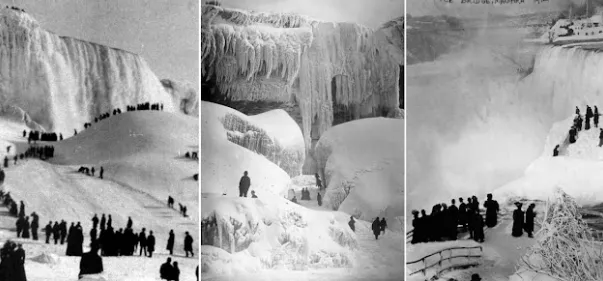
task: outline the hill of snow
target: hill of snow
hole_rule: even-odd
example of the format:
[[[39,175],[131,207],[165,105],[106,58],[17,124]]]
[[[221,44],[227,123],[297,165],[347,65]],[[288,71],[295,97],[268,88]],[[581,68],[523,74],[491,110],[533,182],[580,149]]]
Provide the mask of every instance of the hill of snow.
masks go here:
[[[327,205],[365,220],[371,220],[378,216],[387,218],[390,223],[397,221],[396,217],[404,215],[404,119],[368,118],[337,125],[326,132],[319,141],[315,149],[315,153],[320,173],[324,181],[324,185],[327,189],[324,200]]]
[[[184,232],[188,231],[195,239],[194,252],[198,254],[198,182],[192,179],[192,175],[198,172],[198,162],[183,158],[184,151],[197,151],[198,132],[197,119],[185,115],[156,111],[136,111],[114,116],[94,124],[91,128],[63,141],[48,144],[56,146],[55,158],[47,162],[34,159],[19,160],[16,166],[11,161],[2,190],[9,191],[16,201],[24,200],[27,215],[34,211],[39,214],[41,227],[52,221],[64,219],[68,222],[81,222],[85,236],[85,247],[89,244],[89,232],[92,224],[91,219],[94,214],[111,214],[116,228],[125,228],[128,216],[132,216],[134,231],[139,232],[143,226],[156,236],[157,255],[152,258],[105,258],[107,264],[105,268],[110,280],[156,280],[158,266],[165,261],[166,255],[165,245],[171,228],[176,233],[175,254],[183,274],[182,280],[194,280],[194,271],[197,263],[195,258],[184,259],[183,243]],[[31,280],[64,280],[65,276],[77,276],[79,258],[64,257],[65,246],[44,245],[43,241],[16,240],[23,241],[29,258],[44,254],[59,254],[59,264],[42,264],[27,260],[26,270]],[[22,134],[25,124],[2,121],[0,125],[3,144],[12,144],[11,155],[16,151],[23,152],[28,145]],[[6,217],[4,213],[0,217],[0,239],[14,239],[14,218]],[[104,179],[85,175],[77,172],[79,166],[96,167],[97,171],[101,165],[105,168]],[[181,203],[187,206],[189,217],[183,218],[177,210],[167,208],[167,194],[175,198],[176,204]]]

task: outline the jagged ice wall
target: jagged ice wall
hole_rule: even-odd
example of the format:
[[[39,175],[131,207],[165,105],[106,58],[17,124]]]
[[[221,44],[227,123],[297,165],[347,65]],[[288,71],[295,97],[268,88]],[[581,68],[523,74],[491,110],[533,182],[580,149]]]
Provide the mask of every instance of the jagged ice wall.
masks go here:
[[[307,148],[310,148],[312,127],[317,126],[320,135],[330,128],[333,122],[333,105],[344,105],[354,112],[354,119],[371,116],[381,116],[399,108],[399,74],[402,56],[392,54],[393,47],[381,36],[374,36],[374,31],[358,24],[321,22],[302,16],[291,14],[254,13],[210,5],[202,6],[201,54],[202,66],[202,77],[215,80],[219,92],[235,100],[295,102],[299,105],[302,116],[302,128]],[[334,92],[331,83],[335,83]]]
[[[0,13],[0,106],[20,109],[23,114],[22,119],[30,119],[36,124],[47,130],[59,132],[73,132],[73,129],[81,130],[84,124],[102,113],[109,112],[114,108],[120,108],[142,102],[163,103],[165,111],[177,111],[181,105],[181,93],[174,91],[167,92],[159,80],[140,56],[129,52],[72,38],[59,36],[42,28],[34,18],[23,12],[1,8]],[[187,112],[197,111],[187,106]],[[15,113],[20,110],[10,110]]]

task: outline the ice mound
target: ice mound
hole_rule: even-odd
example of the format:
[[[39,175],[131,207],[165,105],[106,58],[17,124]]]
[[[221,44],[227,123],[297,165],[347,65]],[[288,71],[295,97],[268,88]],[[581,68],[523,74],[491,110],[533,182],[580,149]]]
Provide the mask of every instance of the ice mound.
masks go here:
[[[356,236],[347,225],[348,215],[340,212],[330,213],[308,209],[271,193],[257,193],[258,198],[231,198],[227,197],[202,199],[202,215],[204,227],[202,227],[202,271],[218,274],[231,274],[238,270],[252,272],[261,269],[273,269],[306,270],[310,268],[323,268],[352,267],[355,261],[354,253],[358,248]],[[238,268],[244,264],[246,269]]]
[[[404,119],[370,118],[349,122],[333,127],[322,136],[315,149],[316,158],[320,173],[324,175],[324,180],[327,190],[324,199],[326,204],[334,209],[351,214],[363,220],[372,221],[376,216],[385,217],[388,222],[396,222],[395,217],[404,215]],[[387,225],[392,228],[392,224]]]
[[[33,258],[30,260],[37,262],[37,263],[54,265],[58,264],[60,261],[60,259],[58,255],[50,253],[43,253]]]

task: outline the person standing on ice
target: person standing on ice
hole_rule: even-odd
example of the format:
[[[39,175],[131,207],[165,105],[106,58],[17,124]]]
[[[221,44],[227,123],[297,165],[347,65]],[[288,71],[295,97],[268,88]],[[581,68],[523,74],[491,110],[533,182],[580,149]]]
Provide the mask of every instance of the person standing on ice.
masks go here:
[[[533,233],[534,227],[534,219],[536,215],[534,211],[535,205],[533,202],[532,204],[530,204],[526,212],[525,224],[524,229],[527,233],[529,238],[533,238],[532,231]]]
[[[139,235],[140,252],[139,256],[142,256],[143,250],[145,254],[146,257],[147,255],[147,240],[145,232],[145,228],[142,228],[142,230]]]
[[[456,204],[455,199],[451,199],[451,205],[448,209],[449,225],[450,223],[449,230],[449,235],[452,240],[457,240],[457,236],[459,234],[457,233],[459,217],[459,209],[456,207],[455,202]]]
[[[577,130],[576,126],[572,126],[570,130],[569,131],[569,142],[573,144],[574,143],[576,142]]]
[[[320,191],[317,193],[317,198],[318,206],[322,206],[322,197]]]
[[[48,244],[50,243],[50,239],[52,232],[53,228],[52,227],[52,221],[50,221],[49,224],[46,225],[45,230],[46,240],[46,244]]]
[[[7,146],[6,148],[7,152],[7,154],[11,152],[10,151],[11,146]]]
[[[373,222],[371,227],[377,241],[379,235],[381,231],[380,223],[379,218],[378,216]]]
[[[174,280],[170,277],[172,277],[173,268],[171,264],[171,259],[172,258],[168,257],[165,263],[160,266],[160,278],[163,280]]]
[[[84,275],[93,274],[98,274],[104,272],[102,257],[98,255],[98,244],[92,242],[90,251],[86,253],[82,254],[80,262],[80,271],[77,277],[80,279],[84,277]]]
[[[102,166],[100,167],[99,178],[102,179],[103,179],[104,171],[103,167]]]
[[[23,230],[24,221],[24,217],[20,216],[19,217],[16,222],[16,230],[18,239],[20,236],[21,238],[21,234]]]
[[[352,230],[353,231],[355,232],[355,221],[353,217],[354,216],[350,216],[350,222],[349,220],[348,224]]]
[[[91,169],[91,174],[93,177],[95,173],[95,169],[93,166]]]
[[[155,249],[155,238],[153,234],[153,231],[150,231],[149,235],[147,238],[147,250],[149,254],[148,258],[149,257],[152,258],[153,253]]]
[[[486,209],[486,227],[491,228],[497,225],[497,218],[499,210],[499,205],[497,201],[496,200],[492,200],[492,194],[487,194],[487,198],[488,198],[484,204],[484,206]]]
[[[250,182],[250,178],[248,177],[248,173],[249,172],[245,171],[243,176],[241,177],[239,185],[240,195],[240,197],[247,197],[247,193],[249,189],[251,183]]]
[[[318,174],[319,173],[315,173],[315,177],[317,189],[318,187],[320,192],[321,189],[322,191],[322,183],[320,178]]]
[[[190,251],[191,257],[194,257],[193,248],[193,239],[189,232],[185,232],[184,246],[185,254],[186,252],[186,257],[188,257]]]
[[[170,230],[169,237],[167,243],[166,250],[168,250],[171,256],[172,254],[173,256],[173,251],[175,239],[175,235],[173,231],[174,230]]]
[[[93,228],[97,228],[99,221],[98,216],[97,218],[97,214],[94,214],[93,219],[92,217]]]
[[[4,168],[8,168],[9,160],[7,156],[5,156],[4,161]]]
[[[522,236],[523,232],[524,222],[524,213],[521,209],[522,205],[522,203],[518,202],[514,202],[517,207],[517,208],[513,213],[513,219],[512,236],[514,237],[518,237]]]
[[[474,224],[474,235],[473,237],[475,242],[483,243],[484,241],[485,234],[484,233],[484,222],[483,217],[480,213],[479,208],[474,214],[472,217],[474,221],[473,226]]]
[[[133,222],[130,216],[129,215],[127,223],[127,227],[125,228],[132,228],[133,224]]]
[[[422,242],[423,238],[423,231],[421,223],[421,218],[419,218],[419,213],[416,209],[412,211],[413,219],[412,223],[413,227],[413,233],[411,243],[414,244]]]
[[[106,219],[105,214],[102,214],[102,216],[100,222],[100,229],[102,230],[106,229],[105,224],[106,226]]]
[[[554,149],[553,153],[553,157],[557,157],[559,154],[559,147],[561,146],[557,145],[556,146]]]
[[[23,216],[24,218],[25,214],[25,206],[23,201],[21,199],[20,203],[20,207],[19,216]]]
[[[24,266],[26,255],[21,243],[20,244],[19,242],[18,247],[14,252],[15,258],[15,270],[16,278],[10,280],[21,281],[26,281],[26,274]]]
[[[38,233],[37,233],[39,226],[39,219],[38,215],[34,212],[31,214],[32,218],[31,227],[32,237],[34,241],[37,241],[38,239]]]
[[[594,123],[595,127],[598,127],[599,119],[599,114],[597,106],[595,106],[594,114],[593,119],[594,117]]]
[[[458,210],[459,210],[458,217],[458,224],[462,226],[463,229],[465,229],[467,225],[467,207],[465,203],[463,202],[463,198],[461,197],[459,197],[459,202],[460,204]]]
[[[173,262],[173,266],[172,277],[170,278],[174,278],[171,280],[178,281],[179,281],[180,274],[180,270],[178,266],[178,262]]]
[[[578,115],[580,115],[580,111],[578,106],[576,106],[576,112],[575,110],[576,115],[580,116]]]
[[[61,221],[58,227],[59,227],[60,243],[62,245],[64,244],[67,236],[67,225],[66,221],[62,220]]]
[[[24,139],[27,135],[26,130],[24,130],[23,133],[23,134]]]
[[[53,236],[55,244],[56,245],[57,245],[60,238],[61,238],[61,234],[60,229],[58,222],[55,222],[54,226],[53,227]]]

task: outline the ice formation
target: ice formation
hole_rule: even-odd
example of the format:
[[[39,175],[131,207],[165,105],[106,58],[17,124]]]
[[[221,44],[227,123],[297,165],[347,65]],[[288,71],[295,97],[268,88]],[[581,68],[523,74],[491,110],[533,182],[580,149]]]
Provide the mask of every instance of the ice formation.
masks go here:
[[[188,115],[198,116],[199,112],[199,96],[195,89],[190,84],[179,81],[168,79],[162,79],[161,82],[167,92],[173,97],[175,101],[180,101],[180,104],[176,104],[176,106],[179,106],[180,111]]]
[[[114,108],[144,102],[163,102],[165,111],[176,111],[181,103],[181,96],[172,96],[165,91],[159,80],[140,56],[129,52],[93,43],[58,35],[44,29],[36,20],[26,13],[9,9],[0,9],[0,103],[4,106],[8,105],[20,108],[47,130],[59,132],[72,132],[74,128],[80,130],[83,123],[92,120],[101,113],[109,112]]]
[[[322,136],[316,147],[315,151],[318,170],[324,180],[324,184],[327,189],[324,199],[326,205],[338,210],[351,214],[358,218],[369,221],[377,216],[386,217],[391,228],[397,217],[404,215],[404,120],[381,118],[367,118],[346,123],[333,127]]]
[[[302,129],[307,149],[310,148],[312,127],[317,125],[319,134],[329,129],[333,122],[333,107],[337,105],[345,106],[353,113],[354,119],[370,116],[382,116],[399,107],[399,73],[402,62],[401,52],[388,41],[385,36],[359,24],[320,22],[303,16],[288,14],[253,13],[205,4],[202,8],[201,52],[202,66],[202,76],[213,79],[221,93],[235,100],[294,101],[299,105],[303,120]]]

